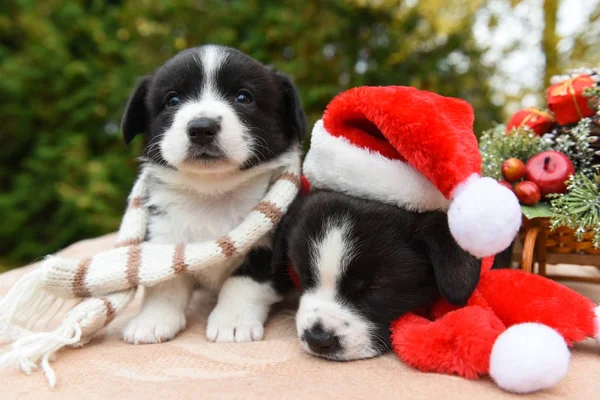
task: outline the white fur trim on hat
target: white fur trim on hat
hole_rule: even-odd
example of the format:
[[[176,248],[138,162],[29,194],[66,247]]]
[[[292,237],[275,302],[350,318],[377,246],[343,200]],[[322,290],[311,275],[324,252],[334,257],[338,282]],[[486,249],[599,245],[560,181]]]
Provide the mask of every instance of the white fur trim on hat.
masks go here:
[[[500,335],[495,342],[490,357],[490,377],[503,389],[511,392],[522,393],[529,393],[553,387],[567,374],[570,358],[570,353],[566,342],[558,332],[548,326],[537,323],[525,323],[512,326]]]
[[[382,202],[414,211],[448,210],[449,201],[433,184],[414,168],[405,162],[389,159],[375,152],[355,146],[345,138],[333,136],[326,131],[320,119],[315,125],[312,132],[310,149],[306,156],[303,166],[303,171],[312,187],[337,191],[350,195]]]
[[[477,257],[485,257],[497,254],[507,248],[512,242],[518,231],[521,224],[521,209],[518,201],[513,192],[499,184],[494,179],[473,174],[455,190],[448,214],[449,227],[454,238],[461,247]]]

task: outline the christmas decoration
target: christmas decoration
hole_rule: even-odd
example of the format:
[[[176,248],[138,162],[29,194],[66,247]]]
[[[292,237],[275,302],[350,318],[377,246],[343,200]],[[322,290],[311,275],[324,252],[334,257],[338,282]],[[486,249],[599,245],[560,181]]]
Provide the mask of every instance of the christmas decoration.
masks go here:
[[[551,78],[552,85],[548,90],[548,107],[554,112],[557,123],[551,131],[543,135],[540,141],[536,140],[530,126],[518,127],[503,137],[500,126],[484,132],[480,142],[480,150],[482,154],[484,175],[499,179],[503,178],[500,165],[511,158],[519,158],[529,166],[523,182],[517,182],[517,185],[531,181],[537,184],[545,198],[535,207],[524,206],[533,202],[531,196],[526,196],[523,190],[518,191],[524,215],[530,218],[549,218],[551,230],[561,230],[562,240],[557,244],[551,241],[548,245],[551,252],[584,252],[590,254],[600,254],[591,249],[593,237],[593,246],[597,248],[600,228],[598,220],[600,213],[598,206],[599,196],[598,177],[600,173],[600,69],[579,68]],[[561,153],[561,157],[549,157],[541,153],[551,149],[553,154]],[[546,167],[553,170],[552,174],[547,174]],[[532,166],[537,163],[537,169]],[[573,240],[567,240],[570,235]]]
[[[600,168],[598,149],[600,142],[600,117],[596,116],[592,118],[584,118],[573,125],[561,126],[556,127],[551,133],[543,136],[544,141],[553,149],[566,155],[573,163],[577,172],[588,175],[592,173]]]
[[[514,191],[520,203],[523,204],[532,206],[536,204],[540,201],[541,197],[541,192],[539,187],[536,183],[529,181],[520,182],[515,186]]]
[[[525,164],[520,160],[516,158],[510,158],[503,163],[501,169],[502,174],[505,179],[509,182],[515,182],[521,179],[525,174]]]
[[[333,190],[359,197],[392,204],[413,211],[447,210],[450,230],[457,243],[476,257],[493,255],[509,246],[518,230],[521,222],[521,212],[515,195],[492,179],[481,177],[481,160],[472,126],[474,116],[471,106],[464,101],[409,87],[390,86],[386,87],[359,87],[343,92],[329,103],[322,119],[316,123],[311,136],[311,146],[303,164],[304,172],[312,187]],[[424,108],[434,108],[435,114],[423,113]]]
[[[550,131],[556,122],[553,115],[551,113],[531,107],[517,112],[511,118],[506,127],[507,133],[510,133],[516,129],[521,128],[528,127],[535,133],[540,136]]]
[[[552,223],[551,228],[555,229],[561,226],[565,226],[574,230],[577,240],[582,240],[584,235],[588,233],[593,236],[593,243],[595,248],[600,248],[600,174],[597,173],[590,176],[580,173],[571,177],[567,182],[567,193],[561,194],[551,195],[551,206],[550,211]]]
[[[595,111],[589,104],[589,99],[583,95],[585,89],[590,88],[596,85],[596,81],[589,75],[578,75],[574,77],[552,85],[547,92],[547,98],[548,108],[553,112],[558,123],[564,125],[574,123],[583,118],[594,115]]]
[[[591,160],[591,166],[596,169],[600,169],[600,116],[596,116],[592,118],[592,123],[590,129],[590,135],[588,139],[590,146],[594,151],[594,155]]]
[[[499,125],[482,133],[479,144],[482,157],[483,165],[483,175],[499,180],[503,179],[501,172],[501,166],[507,159],[516,158],[524,162],[528,161],[534,155],[543,151],[550,149],[550,144],[534,133],[528,128],[522,128],[516,129],[512,134],[506,135],[504,125]]]
[[[599,110],[600,108],[600,86],[597,85],[592,87],[584,89],[583,95],[589,99],[589,107],[595,110]]]
[[[575,173],[575,169],[573,164],[567,156],[560,152],[552,150],[540,153],[530,158],[527,162],[525,170],[525,180],[533,182],[537,185],[544,196],[553,193],[562,193],[566,191],[566,182],[569,177]]]
[[[600,86],[595,86],[595,87],[586,89],[583,94],[588,97],[590,106],[596,110],[596,115],[592,116],[588,140],[589,146],[593,149],[594,155],[592,158],[591,163],[592,167],[596,168],[600,168]],[[600,79],[600,75],[596,76]]]

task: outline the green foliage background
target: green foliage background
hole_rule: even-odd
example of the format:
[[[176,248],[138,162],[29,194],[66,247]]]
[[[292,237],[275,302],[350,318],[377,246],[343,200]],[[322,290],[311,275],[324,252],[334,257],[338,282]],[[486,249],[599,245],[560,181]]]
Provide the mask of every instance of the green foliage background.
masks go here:
[[[106,0],[3,0],[0,9],[0,210],[0,263],[22,263],[55,251],[76,240],[112,231],[117,228],[127,195],[136,173],[135,157],[141,143],[128,150],[121,140],[118,126],[124,104],[138,76],[148,73],[181,49],[206,43],[218,43],[236,47],[265,63],[271,63],[295,78],[311,123],[317,119],[330,99],[344,89],[361,85],[411,85],[466,99],[473,104],[476,112],[476,133],[501,119],[500,110],[492,105],[486,78],[493,72],[480,64],[481,51],[475,44],[471,29],[476,8],[469,5],[453,13],[440,13],[438,1],[418,2],[409,6],[400,1],[289,0],[284,2],[265,0]],[[444,3],[475,3],[449,0]],[[436,110],[428,110],[433,118]]]

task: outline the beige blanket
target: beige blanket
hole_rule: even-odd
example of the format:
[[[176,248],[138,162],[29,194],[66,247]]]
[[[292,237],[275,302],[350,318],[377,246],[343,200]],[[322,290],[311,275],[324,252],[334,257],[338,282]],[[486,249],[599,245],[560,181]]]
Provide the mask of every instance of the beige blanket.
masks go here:
[[[292,304],[278,308],[267,324],[265,340],[253,343],[211,344],[204,338],[205,324],[209,312],[216,300],[204,292],[197,292],[189,310],[189,321],[186,331],[171,342],[155,345],[128,345],[120,340],[120,330],[125,322],[139,308],[139,298],[126,314],[121,316],[105,331],[83,349],[69,349],[60,353],[54,367],[58,377],[57,387],[50,390],[43,375],[38,372],[29,377],[17,370],[0,370],[0,399],[69,399],[74,397],[89,399],[248,399],[444,399],[497,399],[520,398],[500,391],[490,380],[470,381],[457,377],[417,372],[405,366],[391,354],[374,359],[344,363],[322,361],[301,351],[295,333]],[[600,399],[600,350],[594,342],[588,342],[576,346],[567,378],[553,390],[526,397],[536,399]],[[60,254],[67,257],[83,257],[111,247],[116,239],[111,235],[75,244]],[[4,294],[13,283],[31,267],[2,274],[0,281],[0,295]],[[600,285],[574,284],[574,288],[600,302]]]

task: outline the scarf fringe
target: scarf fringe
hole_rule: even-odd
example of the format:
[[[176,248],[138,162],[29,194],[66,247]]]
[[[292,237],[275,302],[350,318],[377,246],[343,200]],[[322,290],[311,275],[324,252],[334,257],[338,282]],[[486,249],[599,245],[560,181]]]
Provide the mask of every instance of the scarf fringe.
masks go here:
[[[69,323],[65,321],[63,325],[52,332],[33,332],[34,327],[45,319],[46,321],[44,328],[62,308],[64,302],[56,297],[48,294],[43,289],[43,268],[39,268],[30,272],[17,282],[0,302],[0,337],[7,337],[15,342],[11,345],[11,350],[0,357],[0,367],[9,366],[17,366],[28,375],[40,364],[50,385],[54,387],[56,383],[56,375],[48,363],[53,359],[55,352],[67,345],[78,342],[81,337],[81,328],[76,324]],[[55,304],[59,305],[52,315],[46,315]]]
[[[44,288],[43,276],[44,272],[43,268],[39,268],[30,272],[18,281],[0,301],[0,337],[6,337],[13,341],[31,333],[31,329],[45,317],[54,304],[59,303],[59,298],[46,292]]]
[[[4,313],[1,321],[3,329],[0,333],[10,337],[13,342],[8,352],[0,356],[0,367],[15,367],[20,369],[28,375],[39,367],[41,367],[51,388],[56,386],[56,375],[49,363],[54,361],[56,352],[68,346],[75,347],[80,347],[87,343],[97,331],[112,321],[116,315],[126,307],[134,297],[136,290],[133,289],[112,294],[103,298],[90,298],[82,301],[66,313],[59,327],[50,332],[44,331],[49,322],[64,308],[64,300],[55,298],[51,302],[48,294],[30,293],[12,297],[10,292],[2,302],[0,311],[11,307],[16,310],[12,318],[4,318]],[[39,269],[25,276],[26,280],[14,288],[29,286],[37,288],[39,278],[43,274],[43,270]],[[18,302],[22,297],[27,297],[29,307],[16,307],[9,301],[14,300]],[[34,327],[45,320],[42,331],[35,331]],[[33,315],[33,322],[29,322],[23,318],[29,315]],[[55,304],[59,306],[50,314],[45,315]]]
[[[37,369],[39,364],[42,369],[50,386],[55,388],[56,382],[56,375],[49,363],[55,360],[55,353],[66,346],[74,345],[80,342],[82,338],[82,329],[80,323],[66,319],[60,327],[52,332],[30,332],[30,334],[22,337],[14,342],[11,346],[11,350],[0,357],[0,367],[10,366],[14,366],[19,368],[28,375],[33,371]]]

